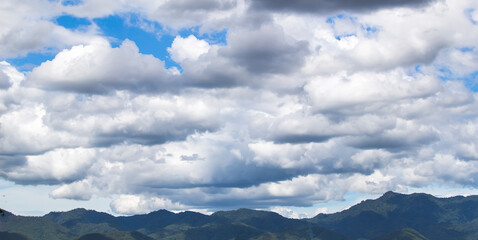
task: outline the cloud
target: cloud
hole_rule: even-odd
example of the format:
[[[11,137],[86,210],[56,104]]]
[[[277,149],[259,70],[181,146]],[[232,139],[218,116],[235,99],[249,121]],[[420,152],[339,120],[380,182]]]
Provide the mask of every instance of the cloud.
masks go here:
[[[83,180],[75,182],[68,184],[63,185],[56,189],[51,192],[50,192],[49,196],[55,199],[62,199],[60,198],[66,199],[85,200],[90,200],[93,194],[92,188],[91,184],[87,181],[86,180]]]
[[[58,90],[73,91],[87,93],[107,93],[116,90],[129,90],[142,92],[157,91],[167,87],[171,82],[171,74],[165,68],[163,62],[151,55],[144,55],[140,53],[138,48],[135,43],[129,40],[125,40],[118,48],[112,48],[106,40],[98,38],[87,45],[81,45],[75,46],[68,50],[64,50],[57,55],[53,60],[45,62],[31,72],[28,81],[29,85],[47,89]]]
[[[21,155],[40,154],[44,152],[49,151],[57,147],[65,147],[74,146],[77,144],[81,144],[81,139],[77,138],[71,134],[72,133],[56,131],[45,124],[43,120],[47,113],[45,107],[39,104],[24,105],[23,107],[12,110],[0,116],[0,133],[2,137],[0,140],[0,147],[2,154],[9,155]]]
[[[208,52],[210,47],[208,43],[203,40],[198,40],[194,35],[190,35],[186,38],[182,38],[181,36],[177,36],[174,40],[171,47],[167,49],[173,60],[179,63],[183,62],[185,60],[191,60],[193,61],[198,59],[202,55]]]
[[[224,1],[216,0],[194,1],[182,0],[176,1],[168,0],[148,11],[149,17],[160,22],[163,22],[173,27],[181,27],[196,26],[199,21],[204,23],[213,22],[226,21],[231,18],[229,16],[234,14],[238,0],[228,0]],[[156,1],[152,1],[153,4]]]
[[[5,73],[4,69],[8,68],[9,66],[9,64],[3,61],[1,66],[2,68],[0,72],[0,89],[7,89],[11,86],[10,77]]]
[[[148,0],[144,1],[124,2],[113,1],[109,0],[100,2],[92,0],[83,0],[80,4],[64,6],[60,7],[62,11],[75,16],[89,18],[98,18],[116,14],[134,13],[139,14],[143,17],[162,24],[168,29],[174,32],[183,28],[195,27],[199,23],[203,23],[202,28],[206,30],[210,28],[222,30],[226,25],[228,21],[234,21],[234,16],[243,11],[241,5],[244,5],[243,1],[233,0],[206,0],[200,1],[180,0],[174,1],[170,0],[160,1]]]
[[[153,197],[147,197],[135,195],[121,195],[120,197],[111,202],[111,209],[117,213],[126,214],[143,214],[160,209],[179,210],[186,209],[186,206],[177,203],[173,203],[171,200],[163,198]]]
[[[312,106],[318,111],[342,111],[340,110],[359,108],[361,112],[366,112],[368,107],[374,108],[375,104],[379,105],[399,101],[402,99],[413,99],[426,97],[436,93],[440,88],[439,81],[429,76],[424,75],[408,76],[404,71],[398,70],[378,73],[370,72],[362,72],[349,75],[345,73],[336,74],[329,77],[319,78],[311,82],[304,87],[306,92],[308,93],[312,102]]]
[[[355,147],[367,149],[394,149],[419,147],[421,145],[429,144],[439,139],[438,133],[431,127],[423,125],[417,125],[410,121],[405,121],[398,118],[395,129],[387,130],[380,134],[372,136],[365,136],[355,137],[351,139],[350,144]]]
[[[90,149],[77,148],[75,149],[56,149],[41,155],[27,156],[26,159],[25,165],[19,167],[11,172],[6,174],[6,178],[21,183],[52,183],[71,182],[75,180],[84,178],[87,170],[91,165],[94,159],[95,154],[94,150]]]
[[[335,1],[321,0],[317,1],[309,0],[301,0],[293,2],[285,0],[273,1],[275,0],[260,0],[256,1],[252,1],[253,8],[277,11],[295,12],[312,13],[327,13],[345,11],[357,12],[374,10],[382,8],[398,7],[402,6],[409,7],[423,6],[434,1],[432,0],[421,0],[417,1],[409,0],[402,1],[392,0],[378,1],[380,0],[367,0],[358,2],[351,0],[341,0]]]
[[[297,41],[286,36],[281,28],[277,26],[264,26],[259,29],[250,31],[233,32],[228,38],[228,43],[230,48],[222,50],[224,55],[232,59],[233,62],[244,67],[253,74],[270,73],[288,73],[297,70],[301,67],[308,52],[308,45],[306,41]]]
[[[0,14],[4,17],[0,21],[0,54],[3,58],[23,56],[31,52],[55,52],[65,47],[87,42],[90,38],[96,34],[96,29],[92,26],[82,31],[73,31],[66,29],[51,22],[48,20],[62,13],[61,6],[51,1],[37,1],[31,0],[17,1],[8,0],[0,2]]]
[[[279,25],[265,25],[258,29],[241,28],[227,36],[227,46],[216,45],[212,45],[208,52],[202,55],[199,59],[182,62],[182,67],[184,71],[182,77],[185,81],[187,86],[191,86],[205,88],[230,88],[240,86],[248,86],[257,87],[290,89],[292,83],[296,87],[301,83],[293,83],[285,79],[278,79],[282,76],[296,72],[305,65],[305,59],[309,51],[307,41],[298,41],[284,32]],[[269,77],[263,77],[266,73]]]
[[[63,131],[74,132],[81,136],[88,137],[90,146],[100,146],[104,147],[116,144],[127,143],[135,143],[147,145],[159,144],[174,141],[183,140],[189,135],[197,132],[214,131],[220,127],[220,121],[212,116],[218,117],[220,104],[217,99],[193,95],[189,96],[185,95],[181,96],[174,95],[168,96],[149,96],[141,95],[137,96],[125,93],[119,93],[115,96],[94,96],[80,100],[74,99],[65,108],[69,106],[73,109],[65,109],[65,112],[57,112],[48,118],[48,122],[53,128]]]

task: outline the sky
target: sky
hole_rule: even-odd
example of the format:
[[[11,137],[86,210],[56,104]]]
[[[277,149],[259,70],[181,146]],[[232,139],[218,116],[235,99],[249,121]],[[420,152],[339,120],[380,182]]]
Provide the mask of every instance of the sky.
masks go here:
[[[0,5],[0,167],[0,207],[17,214],[36,215],[82,207],[119,215],[141,214],[160,209],[175,211],[193,210],[205,213],[238,208],[266,209],[291,217],[311,217],[318,213],[339,211],[366,198],[377,197],[389,190],[403,193],[424,192],[441,196],[478,194],[478,0],[299,0],[295,1],[273,0],[1,0]]]

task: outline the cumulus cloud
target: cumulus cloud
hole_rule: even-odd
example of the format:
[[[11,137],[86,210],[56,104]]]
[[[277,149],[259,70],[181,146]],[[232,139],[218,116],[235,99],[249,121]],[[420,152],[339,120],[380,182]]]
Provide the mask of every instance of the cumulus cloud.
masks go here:
[[[5,71],[6,70],[10,67],[8,63],[4,62],[1,62],[0,81],[0,89],[8,89],[11,85],[10,78]]]
[[[203,54],[208,53],[210,46],[206,41],[202,40],[198,40],[194,35],[191,35],[186,38],[184,38],[177,36],[174,40],[171,47],[167,49],[173,60],[179,63],[183,62],[185,60],[192,60],[192,61],[196,60]]]
[[[37,104],[33,105],[26,105],[22,107],[8,112],[0,116],[0,133],[2,137],[0,140],[0,147],[2,154],[9,155],[20,155],[39,154],[53,149],[57,147],[66,146],[66,147],[73,146],[77,144],[81,144],[81,140],[75,137],[71,133],[56,131],[45,124],[43,120],[47,113],[43,105]]]
[[[99,38],[94,40],[89,45],[81,45],[75,46],[68,50],[64,50],[57,55],[54,59],[43,63],[32,71],[29,77],[29,84],[47,89],[83,92],[86,93],[106,93],[115,90],[119,90],[130,89],[134,91],[146,92],[166,88],[171,81],[171,74],[165,68],[163,62],[151,55],[144,55],[140,53],[138,48],[135,43],[129,40],[125,40],[118,48],[112,48],[108,42],[104,39]]]
[[[293,74],[297,72],[304,66],[306,57],[309,52],[307,41],[299,41],[285,33],[279,25],[270,24],[266,24],[258,28],[239,28],[227,36],[227,46],[216,45],[212,45],[207,53],[203,54],[200,58],[195,61],[191,60],[182,62],[182,67],[184,71],[182,76],[188,86],[192,86],[204,88],[230,88],[240,86],[248,86],[262,88],[279,88],[284,89],[297,88],[302,83],[288,81],[287,74]],[[173,52],[171,47],[171,53],[178,54]],[[270,75],[265,77],[262,75]]]
[[[65,199],[86,200],[90,200],[94,192],[92,189],[91,184],[86,180],[82,180],[80,181],[74,182],[70,184],[65,184],[49,193],[49,196],[55,199],[61,199],[59,198]]]
[[[148,213],[155,210],[161,209],[178,210],[182,210],[186,208],[186,206],[177,203],[173,203],[171,200],[163,198],[155,197],[149,197],[134,195],[121,195],[120,197],[111,202],[111,206],[112,210],[118,213],[125,214],[143,214]]]
[[[6,174],[6,177],[11,180],[25,183],[32,182],[38,183],[63,182],[70,182],[75,180],[85,178],[86,170],[90,167],[95,155],[94,150],[90,149],[77,148],[75,149],[59,149],[59,148],[41,155],[27,156],[25,164],[14,171]]]
[[[50,1],[37,1],[33,0],[17,1],[7,0],[0,3],[0,12],[3,17],[0,21],[0,54],[3,58],[23,56],[30,52],[55,52],[65,47],[81,43],[86,43],[90,38],[96,34],[96,29],[92,26],[82,31],[73,31],[57,25],[48,20],[62,13],[61,5]]]
[[[254,74],[267,73],[289,73],[301,67],[308,52],[308,46],[306,41],[297,41],[291,38],[287,38],[282,30],[279,26],[264,26],[257,30],[232,33],[228,38],[228,42],[231,48],[224,50],[224,54],[232,59],[237,64],[244,67],[250,72]]]
[[[373,108],[374,104],[383,104],[388,105],[387,101],[392,102],[398,101],[402,99],[414,99],[426,97],[435,93],[441,88],[438,80],[432,77],[424,75],[408,76],[403,70],[394,70],[394,71],[379,73],[372,73],[362,72],[349,75],[345,73],[341,73],[328,77],[316,79],[305,86],[305,90],[309,95],[312,102],[312,106],[319,111],[339,111],[349,109],[352,111],[357,108],[362,112],[369,107]]]

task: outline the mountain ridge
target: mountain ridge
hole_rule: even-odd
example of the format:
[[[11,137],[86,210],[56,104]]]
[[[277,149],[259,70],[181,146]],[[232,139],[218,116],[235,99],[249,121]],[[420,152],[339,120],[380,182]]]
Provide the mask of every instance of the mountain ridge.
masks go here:
[[[114,216],[106,213],[80,208],[64,212],[51,212],[41,217],[31,217],[17,216],[5,210],[5,217],[0,217],[0,236],[11,236],[15,234],[29,240],[44,239],[60,240],[67,239],[97,239],[140,240],[163,239],[245,239],[261,240],[270,239],[300,239],[341,240],[363,239],[374,240],[469,240],[478,238],[478,196],[439,198],[423,193],[405,194],[387,192],[378,198],[366,200],[343,211],[330,214],[319,214],[309,219],[290,219],[273,212],[261,210],[241,209],[225,211],[218,211],[210,215],[189,211],[177,213],[162,209],[145,214],[126,216]]]

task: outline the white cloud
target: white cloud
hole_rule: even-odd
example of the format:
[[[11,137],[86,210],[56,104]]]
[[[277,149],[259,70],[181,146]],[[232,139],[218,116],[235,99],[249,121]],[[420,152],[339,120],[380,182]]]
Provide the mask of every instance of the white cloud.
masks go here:
[[[9,179],[20,182],[42,182],[46,183],[65,182],[69,182],[74,180],[81,179],[86,175],[86,172],[94,160],[95,155],[95,151],[91,149],[78,148],[74,149],[61,149],[59,148],[41,155],[28,156],[25,165],[18,168],[12,172],[6,174]]]
[[[2,15],[0,22],[0,54],[4,57],[14,57],[23,56],[30,52],[55,52],[62,48],[81,43],[87,43],[97,32],[95,26],[91,26],[81,31],[73,31],[57,25],[48,20],[62,14],[61,5],[49,1],[43,0],[38,1],[32,0],[23,0],[21,1],[7,0],[0,2],[0,15]]]
[[[48,61],[43,63],[32,71],[28,79],[29,85],[49,89],[73,91],[92,93],[105,93],[116,90],[130,89],[134,91],[147,92],[157,90],[166,87],[170,81],[171,76],[164,67],[164,63],[151,55],[144,55],[140,53],[138,48],[135,43],[129,40],[125,40],[119,48],[112,48],[106,39],[97,38],[87,45],[81,45],[75,46],[68,50],[64,50],[57,55],[52,61]]]
[[[294,211],[293,209],[285,207],[275,206],[268,209],[270,211],[275,212],[283,216],[288,218],[299,219],[310,218],[314,217],[318,214],[323,213],[328,213],[328,209],[326,207],[322,208],[318,208],[313,212],[304,212]]]
[[[404,99],[408,99],[423,98],[434,94],[440,90],[440,82],[436,79],[432,77],[423,75],[409,76],[402,70],[395,70],[393,71],[377,73],[371,72],[361,72],[350,75],[343,72],[327,77],[319,77],[305,86],[305,90],[309,95],[312,102],[312,106],[319,111],[340,111],[343,109],[351,109],[358,108],[358,112],[362,109],[376,105],[384,105]]]
[[[202,55],[208,52],[210,48],[209,44],[203,40],[198,40],[194,35],[190,35],[186,38],[182,38],[181,36],[177,36],[174,40],[171,47],[167,49],[173,60],[179,63],[184,62],[182,61],[189,60],[194,61],[198,59]]]
[[[117,213],[124,214],[143,214],[162,209],[176,210],[180,210],[185,209],[185,206],[177,203],[173,203],[171,200],[163,198],[142,196],[134,195],[121,195],[116,199],[110,205],[113,211]]]
[[[86,200],[90,200],[92,196],[95,192],[92,188],[91,183],[90,183],[86,180],[82,180],[80,181],[74,182],[70,184],[60,186],[60,187],[50,192],[49,196],[55,199],[65,199]]]
[[[13,109],[6,113],[0,116],[0,132],[2,136],[0,140],[0,149],[3,154],[27,154],[38,154],[52,149],[58,147],[62,147],[77,146],[78,144],[82,144],[81,139],[76,137],[70,133],[64,132],[56,131],[45,124],[44,119],[47,114],[45,107],[39,104],[34,104],[30,105],[26,104],[20,108]]]

